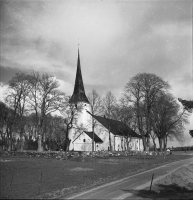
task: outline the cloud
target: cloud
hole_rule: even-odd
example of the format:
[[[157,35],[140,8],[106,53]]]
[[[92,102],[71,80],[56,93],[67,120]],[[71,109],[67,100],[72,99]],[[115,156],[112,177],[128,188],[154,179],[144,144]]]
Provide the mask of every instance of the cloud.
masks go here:
[[[80,43],[80,49],[82,69],[84,76],[84,83],[90,85],[103,85],[112,86],[112,89],[122,88],[129,79],[137,73],[144,72],[155,73],[167,79],[171,78],[169,70],[176,74],[191,63],[191,15],[190,2],[167,2],[163,1],[135,2],[131,1],[127,2],[123,1],[111,2],[107,1],[103,2],[99,1],[61,1],[57,2],[43,1],[31,1],[23,3],[16,1],[4,1],[1,24],[1,39],[2,43],[1,60],[1,65],[21,69],[31,69],[50,72],[59,78],[72,83],[74,82],[74,74],[76,70],[77,52],[77,44]]]
[[[4,98],[8,89],[8,85],[6,85],[1,82],[0,83],[0,101],[3,101],[4,103]]]
[[[21,70],[27,72],[33,70],[37,70],[41,72],[46,72],[57,77],[61,83],[61,89],[66,93],[72,94],[75,79],[77,60],[77,49],[79,44],[82,74],[85,86],[86,93],[89,93],[92,89],[96,89],[101,96],[105,95],[107,91],[111,90],[118,99],[121,95],[124,85],[135,75],[142,72],[153,73],[161,77],[172,85],[172,92],[175,96],[189,99],[193,98],[190,92],[191,88],[192,60],[192,1],[186,1],[91,1],[86,0],[78,1],[67,1],[1,1],[1,27],[0,38],[1,42],[0,61],[0,65],[6,67],[10,74],[4,70],[5,75],[1,81],[6,82],[6,77],[10,78],[15,71]]]
[[[180,24],[172,23],[169,23],[165,24],[160,25],[162,26],[158,25],[154,25],[152,28],[154,32],[154,34],[159,35],[163,37],[191,37],[191,26],[188,24],[178,23]]]
[[[72,92],[74,88],[73,84],[66,82],[60,79],[57,79],[59,83],[59,85],[60,85],[58,89],[63,92],[67,95],[72,95]]]
[[[170,80],[170,83],[172,90],[173,95],[177,98],[179,98],[187,100],[192,100],[193,98],[193,89],[192,74],[190,73],[185,73],[187,74],[182,74],[182,75],[175,79]]]
[[[10,79],[11,81],[11,78],[16,74],[14,73],[19,73],[22,71],[16,68],[15,69],[10,67],[6,67],[0,66],[0,81],[3,85],[3,83],[7,84]]]

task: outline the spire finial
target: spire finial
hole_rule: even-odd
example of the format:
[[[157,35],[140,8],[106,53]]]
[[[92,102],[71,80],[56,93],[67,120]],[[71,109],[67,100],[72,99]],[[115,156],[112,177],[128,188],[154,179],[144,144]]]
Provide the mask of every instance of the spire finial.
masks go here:
[[[77,63],[80,67],[80,62],[79,49],[79,42],[78,45],[78,63]]]

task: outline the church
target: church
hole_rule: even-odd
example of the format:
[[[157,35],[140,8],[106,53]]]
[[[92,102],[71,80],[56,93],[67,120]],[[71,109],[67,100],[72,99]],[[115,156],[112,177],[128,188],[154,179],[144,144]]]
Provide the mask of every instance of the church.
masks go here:
[[[75,108],[80,103],[84,104],[82,111],[79,116],[78,120],[78,124],[83,124],[85,130],[81,132],[76,132],[75,128],[71,130],[69,134],[69,138],[71,141],[70,145],[69,150],[80,151],[101,151],[105,150],[118,151],[125,151],[129,150],[136,151],[143,151],[143,146],[141,136],[139,135],[124,123],[120,121],[115,120],[100,116],[92,115],[90,110],[90,104],[85,92],[82,75],[80,62],[79,47],[78,49],[77,69],[76,73],[74,89],[73,93],[69,101],[70,104],[74,104]],[[100,129],[95,128],[95,132],[92,131],[92,127],[89,123],[93,117],[100,125]],[[109,147],[109,133],[111,138],[111,150]]]

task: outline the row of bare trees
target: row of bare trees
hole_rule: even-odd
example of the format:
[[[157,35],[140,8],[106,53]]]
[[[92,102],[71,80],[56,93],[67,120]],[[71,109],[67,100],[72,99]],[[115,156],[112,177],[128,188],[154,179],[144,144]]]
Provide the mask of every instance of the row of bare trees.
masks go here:
[[[181,108],[181,107],[177,101],[171,94],[169,90],[171,86],[161,78],[153,74],[149,74],[143,73],[135,76],[126,84],[124,93],[124,97],[126,101],[131,102],[133,109],[133,113],[135,117],[137,126],[138,133],[142,136],[144,150],[147,150],[149,148],[150,136],[155,144],[155,138],[157,138],[159,142],[160,150],[165,149],[167,145],[167,139],[174,137],[181,141],[183,137],[184,124],[188,123],[188,114],[185,109]]]
[[[56,127],[62,129],[66,132],[66,129],[71,129],[75,118],[77,117],[79,111],[71,107],[68,103],[69,97],[59,90],[58,91],[59,84],[55,77],[49,75],[45,73],[41,74],[38,72],[32,72],[31,74],[17,73],[9,82],[9,88],[7,92],[5,100],[5,104],[1,102],[1,112],[3,108],[3,112],[1,114],[0,122],[1,124],[1,138],[7,141],[8,145],[8,150],[12,150],[13,146],[12,144],[13,138],[13,134],[15,133],[19,134],[21,141],[26,132],[29,134],[31,132],[27,129],[30,127],[33,131],[34,136],[39,138],[38,143],[38,151],[42,151],[42,141],[45,141],[46,135],[46,119],[48,122],[52,112],[59,111],[68,115],[60,118],[55,117],[54,120],[52,118],[52,124],[55,123]],[[21,149],[23,148],[21,144]],[[51,130],[51,126],[49,129]]]
[[[106,117],[124,122],[126,124],[135,131],[142,136],[144,151],[148,151],[150,144],[150,139],[152,139],[154,145],[154,149],[156,149],[156,140],[158,140],[160,151],[165,150],[167,146],[168,139],[176,139],[179,141],[183,141],[183,133],[185,125],[188,123],[188,118],[189,114],[185,108],[181,106],[177,99],[174,98],[170,92],[170,85],[161,78],[153,74],[141,73],[143,74],[138,74],[130,79],[130,81],[125,85],[122,97],[118,101],[115,97],[111,92],[107,92],[106,96],[102,100],[96,91],[92,92],[89,97],[91,104],[91,110],[92,114],[106,115]],[[111,139],[109,130],[109,143],[110,151],[112,148]],[[93,124],[94,128],[96,125],[96,121]]]
[[[69,150],[70,141],[69,136],[69,131],[75,127],[78,132],[81,128],[77,124],[77,119],[83,108],[82,103],[77,107],[68,103],[69,97],[58,89],[59,84],[55,77],[37,72],[32,72],[31,74],[27,74],[20,73],[15,75],[9,82],[9,89],[6,94],[5,103],[0,102],[1,110],[0,118],[1,128],[1,139],[8,141],[8,150],[12,149],[12,143],[15,133],[19,134],[21,141],[25,135],[38,137],[38,151],[42,151],[45,146],[45,141],[51,140],[55,140],[59,147],[67,151]],[[156,140],[157,138],[161,150],[166,148],[168,139],[176,138],[178,140],[183,140],[183,134],[184,126],[188,121],[188,112],[180,106],[178,102],[171,94],[169,84],[159,77],[154,74],[138,74],[130,79],[128,83],[125,85],[122,97],[119,100],[109,91],[103,99],[95,90],[88,94],[91,114],[103,116],[124,122],[135,131],[142,136],[144,151],[148,150],[151,138],[156,149]],[[91,123],[93,133],[98,125],[96,120],[92,118]],[[112,151],[112,144],[110,130],[108,131],[109,139],[109,147]],[[61,116],[54,116],[51,114],[58,110]],[[21,149],[24,147],[21,144]]]

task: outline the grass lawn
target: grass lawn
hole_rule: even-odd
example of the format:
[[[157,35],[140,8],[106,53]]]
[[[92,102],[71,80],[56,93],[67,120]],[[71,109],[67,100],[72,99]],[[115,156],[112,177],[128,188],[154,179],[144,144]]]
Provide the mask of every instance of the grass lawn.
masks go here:
[[[72,158],[65,160],[59,160],[55,158],[32,157],[4,155],[0,157],[0,168],[1,188],[0,195],[1,199],[9,198],[13,199],[40,198],[58,198],[70,196],[70,195],[102,184],[108,182],[145,170],[170,162],[191,157],[192,156],[167,155],[169,156],[152,156],[148,155],[133,156],[131,155],[126,157],[122,156],[116,157],[82,157]]]

